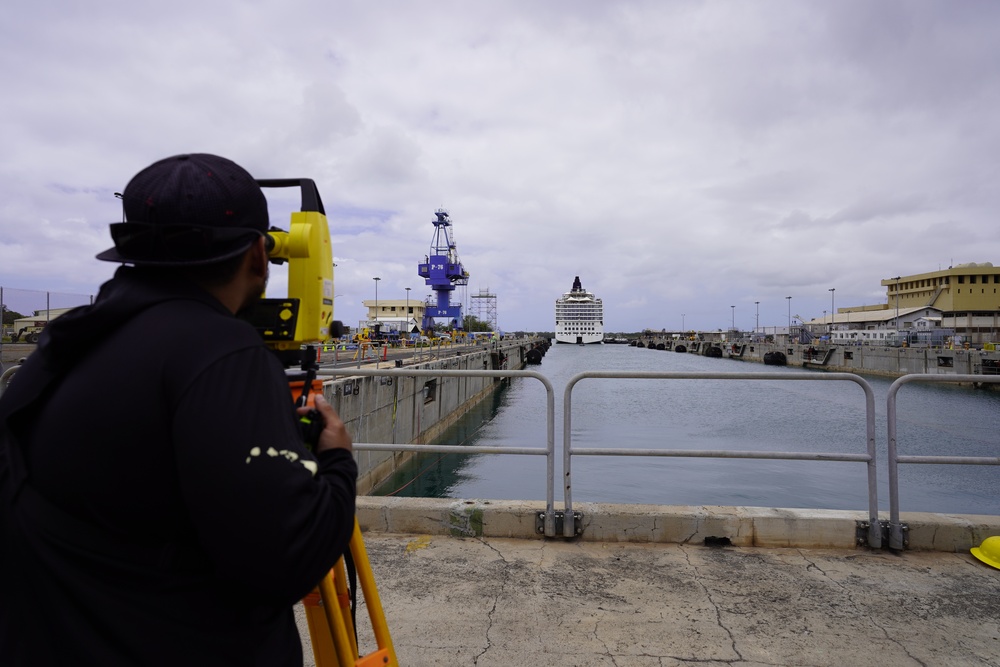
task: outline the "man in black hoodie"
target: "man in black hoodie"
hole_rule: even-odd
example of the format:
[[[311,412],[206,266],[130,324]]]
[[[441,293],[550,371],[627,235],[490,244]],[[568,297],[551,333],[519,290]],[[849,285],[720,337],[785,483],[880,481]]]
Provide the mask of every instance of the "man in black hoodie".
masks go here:
[[[301,647],[292,606],[313,588],[344,551],[352,533],[357,469],[345,426],[325,399],[315,399],[326,424],[313,453],[304,447],[283,368],[252,327],[235,315],[262,295],[268,276],[266,199],[252,176],[233,162],[210,154],[191,154],[161,160],[137,174],[122,193],[126,221],[111,226],[115,246],[97,258],[123,263],[92,304],[63,315],[47,327],[39,344],[0,399],[0,665],[302,665]]]

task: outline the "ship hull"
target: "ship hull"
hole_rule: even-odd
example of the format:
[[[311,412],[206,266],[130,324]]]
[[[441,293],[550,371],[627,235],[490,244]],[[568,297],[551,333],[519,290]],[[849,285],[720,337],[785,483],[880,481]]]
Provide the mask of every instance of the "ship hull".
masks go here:
[[[560,334],[558,331],[555,336],[556,343],[567,344],[603,344],[603,333],[581,335],[573,334]]]

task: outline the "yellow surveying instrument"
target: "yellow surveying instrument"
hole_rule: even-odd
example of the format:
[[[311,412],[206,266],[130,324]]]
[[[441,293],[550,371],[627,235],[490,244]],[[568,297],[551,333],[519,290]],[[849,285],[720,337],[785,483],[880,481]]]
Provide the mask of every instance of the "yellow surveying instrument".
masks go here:
[[[299,187],[301,191],[301,211],[291,213],[290,231],[272,227],[268,232],[267,245],[270,261],[279,264],[288,262],[288,298],[262,298],[245,316],[287,369],[297,364],[300,370],[287,375],[295,406],[312,406],[313,394],[322,391],[322,382],[317,379],[316,344],[343,334],[342,323],[333,320],[333,260],[327,218],[315,183],[310,179],[268,179],[256,181],[262,187]],[[318,667],[399,667],[358,523],[356,518],[347,551],[324,577],[315,590],[303,600],[315,659]],[[358,583],[363,594],[377,647],[373,652],[360,656],[355,613]],[[303,439],[310,448],[315,442],[324,425],[314,409],[302,419]]]
[[[266,179],[257,181],[262,188],[300,187],[301,193],[301,211],[291,213],[290,231],[286,231],[271,226],[266,241],[270,262],[277,264],[288,263],[288,298],[262,298],[247,317],[287,368],[300,362],[302,345],[321,343],[341,333],[342,327],[333,321],[333,258],[327,218],[315,183],[310,179]]]

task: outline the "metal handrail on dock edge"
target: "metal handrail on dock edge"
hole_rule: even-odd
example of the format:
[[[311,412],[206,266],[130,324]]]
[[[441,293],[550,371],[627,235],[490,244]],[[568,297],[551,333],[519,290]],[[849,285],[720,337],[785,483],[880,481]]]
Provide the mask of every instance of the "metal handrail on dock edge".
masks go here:
[[[888,465],[890,520],[885,524],[878,519],[874,392],[869,383],[860,376],[850,373],[828,373],[818,374],[782,373],[631,372],[601,371],[579,373],[569,379],[564,394],[563,416],[564,510],[554,508],[555,445],[554,424],[554,391],[550,381],[535,371],[502,370],[435,370],[396,368],[392,369],[323,369],[325,377],[377,376],[398,377],[453,377],[534,378],[542,383],[546,391],[546,447],[498,447],[381,443],[354,443],[357,451],[405,451],[434,453],[539,455],[547,457],[544,532],[545,537],[577,537],[580,533],[580,524],[572,511],[571,459],[573,455],[772,459],[866,463],[868,496],[867,546],[878,549],[883,546],[883,529],[887,529],[889,549],[900,550],[905,549],[904,528],[899,519],[898,463],[937,463],[983,465],[1000,465],[1000,457],[902,456],[897,451],[896,428],[896,394],[902,385],[913,382],[1000,383],[1000,376],[910,374],[897,379],[890,388],[887,399],[888,419]],[[573,448],[572,443],[572,394],[574,386],[584,379],[724,380],[789,381],[844,381],[856,383],[864,391],[866,428],[864,453],[715,450],[637,449],[617,448]]]
[[[554,415],[554,391],[549,379],[535,371],[511,370],[434,370],[397,368],[393,369],[323,369],[323,375],[339,377],[376,376],[399,377],[443,377],[534,378],[542,383],[546,391],[546,447],[498,447],[443,445],[379,443],[354,443],[354,449],[361,451],[403,451],[435,453],[476,454],[542,455],[547,458],[546,491],[546,508],[544,522],[544,534],[548,537],[556,537],[556,512],[554,508],[555,440]]]
[[[875,435],[875,408],[874,393],[869,383],[857,375],[846,373],[805,374],[799,373],[724,373],[639,371],[635,372],[593,371],[576,374],[568,381],[564,396],[563,456],[565,484],[565,512],[568,517],[572,514],[571,486],[571,455],[696,457],[707,458],[735,458],[854,462],[866,463],[868,478],[868,546],[880,549],[882,538],[878,514]],[[632,449],[610,448],[572,448],[572,390],[578,382],[589,378],[607,379],[708,380],[810,381],[848,381],[857,383],[864,391],[866,411],[866,454],[768,451]],[[573,537],[569,533],[569,522],[564,522],[564,537]]]
[[[1000,384],[1000,376],[986,376],[970,374],[955,375],[909,374],[896,379],[889,388],[887,395],[888,467],[890,512],[889,529],[889,548],[895,550],[903,550],[906,544],[903,534],[904,526],[900,521],[898,478],[898,467],[899,463],[926,464],[1000,465],[1000,457],[925,456],[902,456],[898,454],[897,429],[897,395],[903,385],[915,382],[950,383],[968,383],[972,384],[987,383]]]

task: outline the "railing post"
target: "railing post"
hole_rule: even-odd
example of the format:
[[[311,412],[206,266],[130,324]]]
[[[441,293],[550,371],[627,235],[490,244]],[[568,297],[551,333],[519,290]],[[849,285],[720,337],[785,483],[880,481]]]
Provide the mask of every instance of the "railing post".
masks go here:
[[[889,548],[893,550],[903,550],[903,543],[902,528],[899,518],[898,457],[897,442],[897,405],[896,396],[906,377],[899,378],[892,383],[887,393],[887,448],[890,514],[889,525]]]
[[[564,391],[563,412],[563,483],[564,503],[563,536],[567,538],[575,537],[575,522],[573,518],[571,465],[571,435],[572,431],[571,406],[571,397],[572,389],[582,376],[578,375],[570,379]]]

